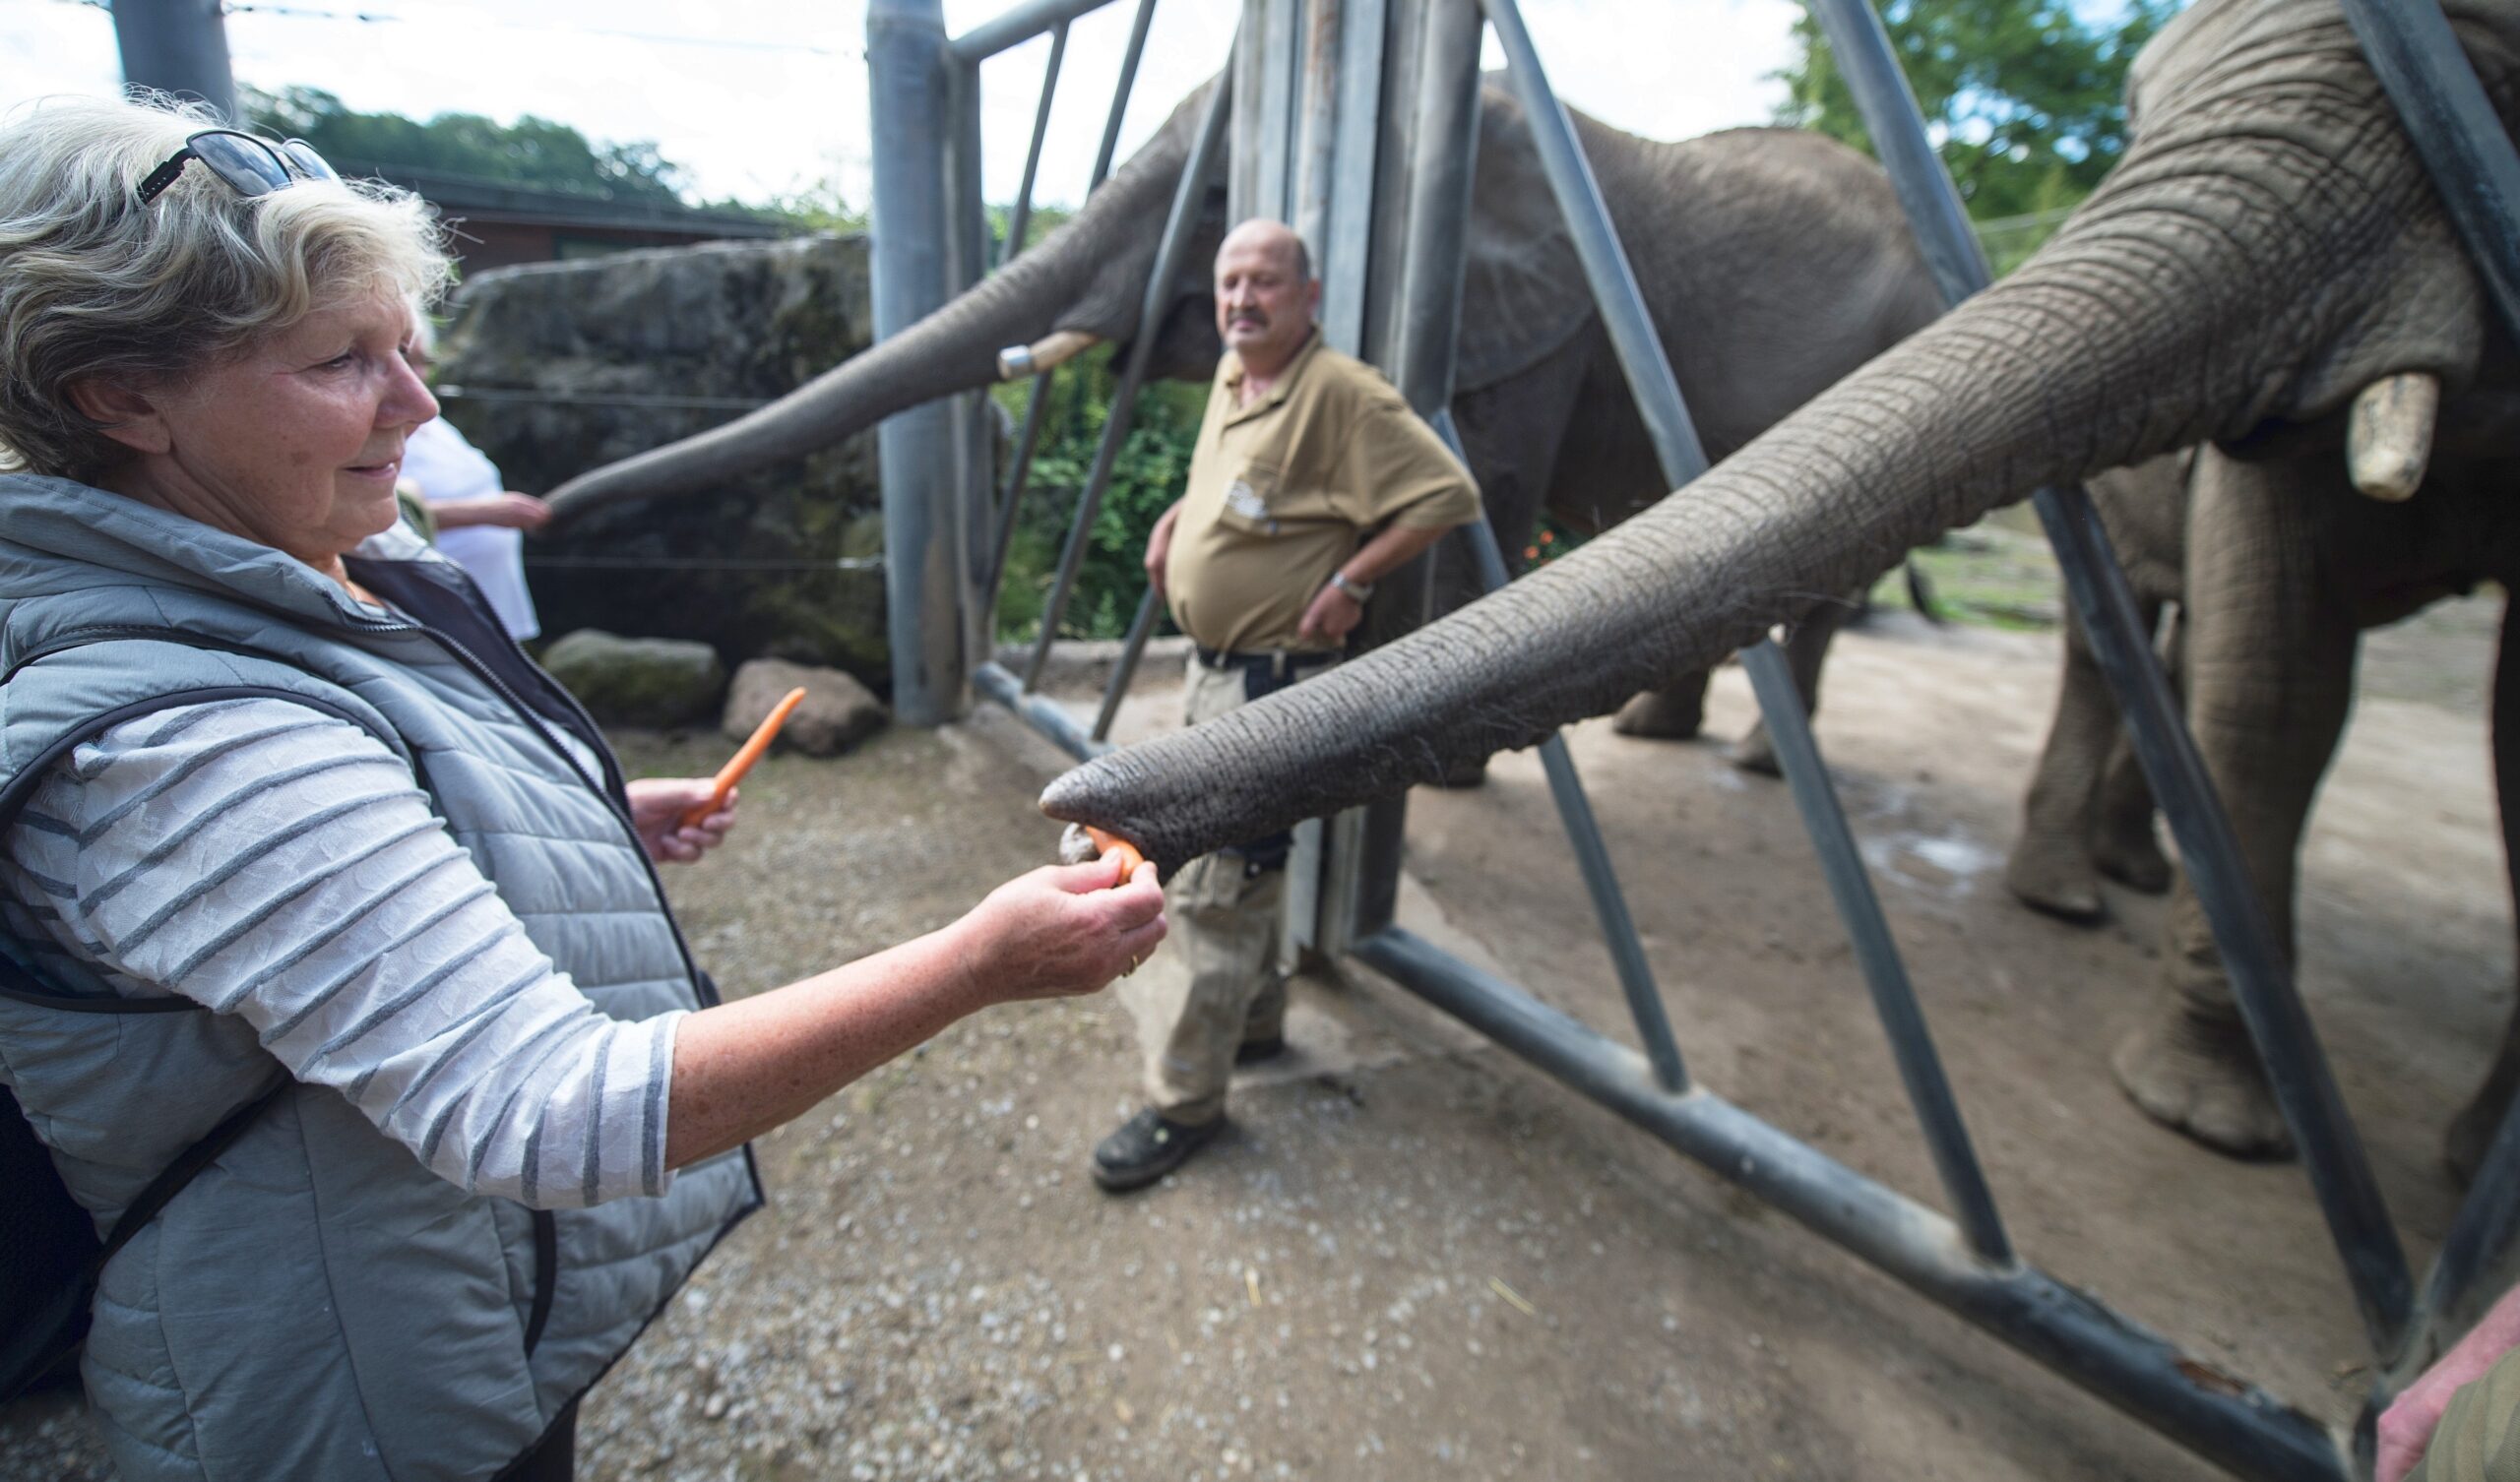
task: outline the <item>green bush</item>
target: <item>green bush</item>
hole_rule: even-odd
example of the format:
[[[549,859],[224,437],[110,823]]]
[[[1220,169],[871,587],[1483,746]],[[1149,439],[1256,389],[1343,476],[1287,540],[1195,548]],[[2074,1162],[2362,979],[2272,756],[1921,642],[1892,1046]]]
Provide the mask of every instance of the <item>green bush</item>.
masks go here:
[[[1143,555],[1148,532],[1183,488],[1207,391],[1205,385],[1160,383],[1144,387],[1082,556],[1077,582],[1058,629],[1062,638],[1117,638],[1125,635],[1146,590]],[[999,595],[996,626],[1002,642],[1035,640],[1077,507],[1094,464],[1117,376],[1108,349],[1100,349],[1072,363],[1053,380]],[[1030,383],[998,389],[1001,404],[1021,423],[1030,396]]]

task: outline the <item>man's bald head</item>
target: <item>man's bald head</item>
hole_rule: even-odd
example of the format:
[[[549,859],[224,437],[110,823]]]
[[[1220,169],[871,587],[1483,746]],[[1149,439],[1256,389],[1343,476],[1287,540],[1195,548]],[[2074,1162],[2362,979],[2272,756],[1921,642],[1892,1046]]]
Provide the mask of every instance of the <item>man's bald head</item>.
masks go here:
[[[1218,328],[1226,344],[1239,355],[1246,373],[1269,379],[1292,360],[1309,337],[1319,302],[1319,288],[1312,278],[1309,255],[1299,235],[1283,222],[1255,218],[1237,225],[1223,241],[1216,262],[1215,280]]]

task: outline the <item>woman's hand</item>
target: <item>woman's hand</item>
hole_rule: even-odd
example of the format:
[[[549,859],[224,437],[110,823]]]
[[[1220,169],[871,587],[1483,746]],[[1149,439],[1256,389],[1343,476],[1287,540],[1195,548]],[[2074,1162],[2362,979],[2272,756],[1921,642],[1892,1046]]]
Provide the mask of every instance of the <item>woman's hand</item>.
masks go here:
[[[1166,934],[1163,895],[1152,863],[1141,863],[1130,880],[1120,883],[1117,857],[1107,856],[1087,863],[1035,870],[998,888],[955,927],[964,971],[979,1004],[1092,993],[1143,962]]]
[[[722,842],[731,825],[738,792],[730,792],[724,808],[705,816],[696,826],[684,827],[681,820],[689,810],[709,802],[714,786],[714,778],[648,778],[629,781],[626,786],[634,827],[650,858],[659,863],[691,863]]]

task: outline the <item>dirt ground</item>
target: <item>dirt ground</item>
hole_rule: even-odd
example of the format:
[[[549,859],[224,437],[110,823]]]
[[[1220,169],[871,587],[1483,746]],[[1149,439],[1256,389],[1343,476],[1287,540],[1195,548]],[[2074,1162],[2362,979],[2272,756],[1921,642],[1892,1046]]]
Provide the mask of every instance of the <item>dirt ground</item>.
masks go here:
[[[728,1241],[584,1409],[580,1474],[595,1478],[1476,1478],[2158,1479],[2219,1474],[1357,969],[1299,983],[1292,1057],[1237,1085],[1230,1133],[1166,1184],[1119,1201],[1085,1177],[1088,1150],[1131,1106],[1138,1058],[1123,997],[1001,1010],[965,1022],[760,1144],[773,1204]],[[2105,1053],[2151,988],[2161,904],[2118,892],[2111,925],[2077,931],[2016,907],[1997,878],[2053,689],[2053,637],[1926,627],[1893,614],[1842,641],[1818,729],[2017,1244],[2031,1261],[2300,1407],[2342,1422],[2358,1407],[2364,1350],[2339,1266],[2295,1164],[2233,1165],[2142,1120],[2110,1081]],[[2307,846],[2302,985],[2412,1255],[2426,1260],[2454,1208],[2436,1135],[2481,1076],[2510,1001],[2513,938],[2479,706],[2499,605],[2448,606],[2370,645],[2364,696]],[[1933,1176],[1786,791],[1729,770],[1712,746],[1631,742],[1595,721],[1571,734],[1693,1074],[1717,1092],[1867,1174],[1935,1203]],[[945,922],[1002,878],[1046,859],[1053,834],[1030,804],[1060,758],[993,710],[942,732],[894,731],[843,762],[775,758],[745,786],[745,829],[710,863],[671,878],[694,942],[730,992],[756,991]],[[1612,1033],[1626,1033],[1612,975],[1534,756],[1502,758],[1482,790],[1413,797],[1404,921]],[[104,1476],[75,1401],[56,1394],[0,1412],[0,1477]],[[706,737],[627,741],[636,772],[709,768],[724,743]],[[1728,739],[1748,721],[1746,685],[1721,675],[1710,729]],[[1170,676],[1146,677],[1122,731],[1166,723]]]

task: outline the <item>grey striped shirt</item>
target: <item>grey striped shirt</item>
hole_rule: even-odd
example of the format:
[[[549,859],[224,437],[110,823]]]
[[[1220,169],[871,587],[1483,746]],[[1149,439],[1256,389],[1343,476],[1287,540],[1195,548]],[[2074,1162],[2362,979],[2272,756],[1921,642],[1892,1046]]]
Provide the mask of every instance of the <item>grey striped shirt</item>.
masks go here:
[[[441,1176],[472,1192],[505,1196],[537,1207],[568,1207],[665,1189],[664,1111],[678,1013],[630,1023],[601,1015],[535,945],[393,754],[359,727],[286,701],[248,698],[170,709],[120,724],[57,763],[7,838],[0,866],[0,919],[36,961],[74,957],[116,993],[175,992],[246,1020],[298,1081],[334,1088]]]

